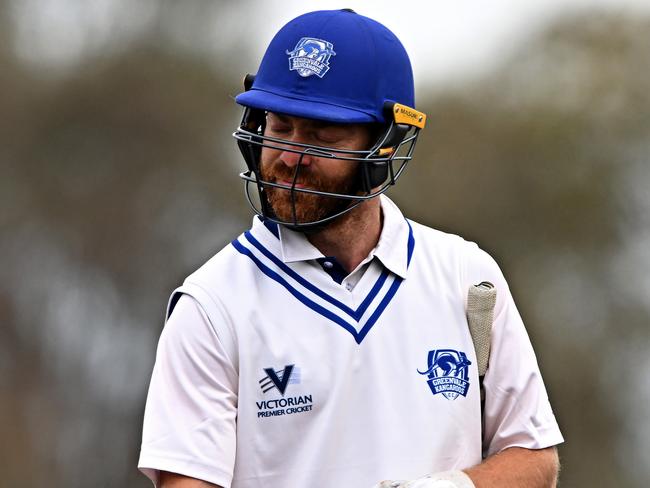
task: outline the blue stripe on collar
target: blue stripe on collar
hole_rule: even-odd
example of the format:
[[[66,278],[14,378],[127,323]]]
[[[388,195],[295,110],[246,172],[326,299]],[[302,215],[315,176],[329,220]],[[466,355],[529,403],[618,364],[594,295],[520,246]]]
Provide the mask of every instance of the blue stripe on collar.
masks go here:
[[[238,252],[250,258],[265,275],[282,285],[296,298],[311,309],[339,325],[350,332],[354,336],[358,335],[356,330],[347,322],[302,294],[294,288],[281,276],[262,263],[249,249],[242,245],[239,241],[235,240],[232,244]]]
[[[262,217],[259,217],[264,226],[278,239],[280,238],[278,224]]]
[[[310,299],[294,287],[282,276],[268,267],[248,248],[238,240],[233,240],[232,245],[239,253],[248,257],[264,274],[284,287],[288,292],[302,303],[317,313],[340,326],[350,333],[359,345],[385,310],[397,292],[403,281],[400,276],[394,275],[393,280],[387,292],[360,330],[358,331],[346,321],[334,313]],[[356,311],[352,309],[318,288],[298,274],[275,256],[248,232],[244,232],[244,236],[250,243],[284,273],[312,293],[345,313],[358,323],[382,288],[390,274],[387,269],[384,269],[374,286]],[[410,264],[415,245],[412,228],[407,219],[409,230],[409,236],[407,246],[407,268]]]
[[[362,304],[356,311],[321,290],[301,276],[284,263],[267,249],[248,232],[243,235],[245,235],[246,239],[285,273],[296,281],[305,288],[329,303],[333,305],[357,321],[359,321],[372,301],[379,292],[387,278],[389,273],[385,268],[370,292]]]
[[[415,242],[413,234],[413,231],[410,222],[406,219],[405,219],[407,224],[409,228],[409,235],[407,245],[407,270],[410,265],[411,260],[414,250]]]

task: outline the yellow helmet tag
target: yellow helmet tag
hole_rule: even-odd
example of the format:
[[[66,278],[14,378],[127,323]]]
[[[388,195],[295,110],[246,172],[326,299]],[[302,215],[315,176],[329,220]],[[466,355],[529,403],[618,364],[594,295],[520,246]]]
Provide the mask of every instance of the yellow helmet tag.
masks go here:
[[[410,107],[396,103],[393,105],[393,114],[395,123],[411,125],[421,129],[425,127],[426,121],[426,114]]]

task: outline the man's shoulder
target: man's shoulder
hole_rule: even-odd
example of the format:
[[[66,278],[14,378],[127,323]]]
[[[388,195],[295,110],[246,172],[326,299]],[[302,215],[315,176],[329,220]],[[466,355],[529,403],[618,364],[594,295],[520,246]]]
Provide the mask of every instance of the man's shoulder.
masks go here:
[[[236,266],[237,262],[236,258],[237,254],[233,244],[237,239],[224,245],[216,254],[214,254],[210,257],[201,265],[188,275],[187,280],[206,279],[212,279],[228,273],[231,271],[232,266]]]
[[[279,254],[279,242],[277,237],[263,225],[254,224],[252,228],[242,233],[226,245],[186,278],[185,282],[209,283],[211,287],[220,286],[231,286],[236,282],[247,278],[249,271],[255,268],[250,266],[255,262],[255,254],[251,251]],[[261,248],[265,251],[256,251]]]
[[[496,272],[498,267],[493,257],[475,242],[453,233],[442,231],[414,221],[409,220],[416,242],[416,248],[427,255],[435,257],[450,264],[454,262],[462,261],[464,266],[471,268],[475,267],[484,268],[494,268]]]
[[[452,233],[433,228],[409,219],[407,219],[413,230],[414,237],[420,242],[417,243],[428,249],[443,250],[466,251],[469,249],[479,248],[476,243],[468,240],[457,234]]]

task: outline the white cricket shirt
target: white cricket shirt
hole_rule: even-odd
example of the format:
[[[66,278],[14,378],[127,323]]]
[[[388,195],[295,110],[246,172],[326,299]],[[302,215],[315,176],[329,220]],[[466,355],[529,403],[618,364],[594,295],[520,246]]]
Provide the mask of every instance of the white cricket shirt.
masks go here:
[[[549,403],[531,344],[504,279],[496,263],[476,245],[407,220],[387,197],[381,196],[384,223],[379,243],[364,264],[348,277],[336,272],[337,264],[320,253],[303,235],[254,218],[253,226],[186,279],[170,300],[170,315],[160,339],[145,412],[140,469],[156,483],[159,470],[175,472],[230,488],[364,488],[384,479],[413,479],[438,471],[467,468],[480,462],[483,448],[489,455],[508,447],[543,448],[563,442]],[[490,281],[498,288],[489,366],[484,383],[486,391],[486,442],[481,446],[480,405],[475,353],[465,316],[467,289],[482,281]]]

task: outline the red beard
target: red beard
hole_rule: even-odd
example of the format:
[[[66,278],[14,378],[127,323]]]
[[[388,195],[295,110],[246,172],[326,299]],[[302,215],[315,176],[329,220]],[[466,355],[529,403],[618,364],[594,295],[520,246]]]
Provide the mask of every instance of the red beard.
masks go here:
[[[264,190],[268,202],[277,218],[282,221],[294,223],[305,223],[314,222],[325,218],[345,208],[349,202],[343,199],[266,186]],[[303,185],[306,189],[351,195],[356,179],[356,166],[351,164],[352,171],[344,178],[335,180],[314,173],[309,166],[298,166],[299,170],[295,185]],[[273,183],[277,183],[281,181],[292,182],[294,178],[295,168],[290,168],[281,162],[274,162],[260,165],[262,180]]]

